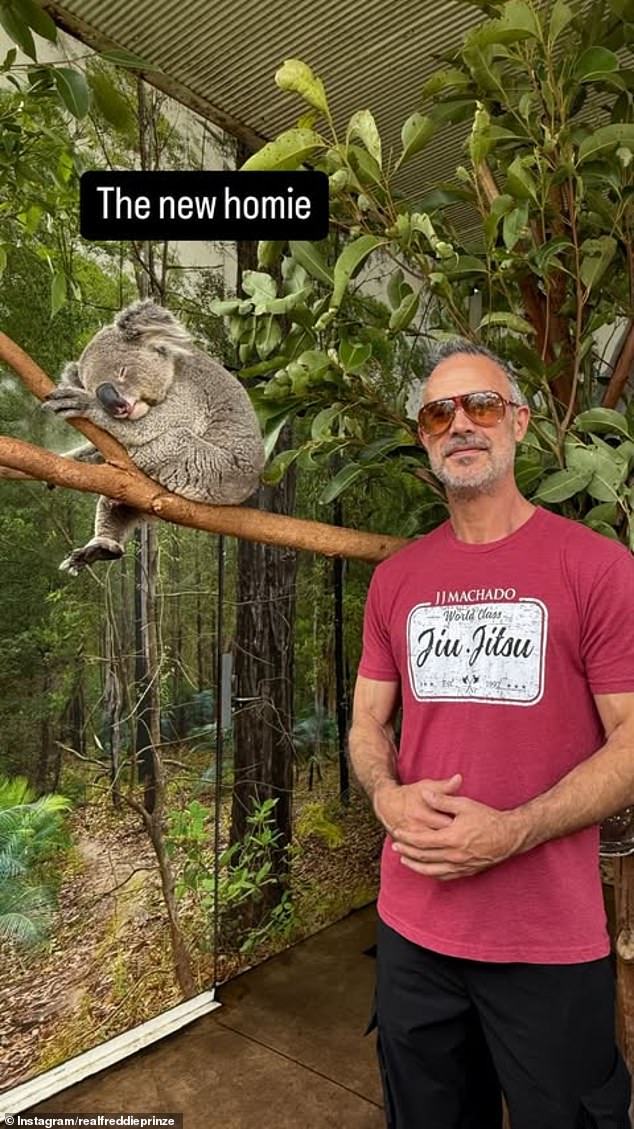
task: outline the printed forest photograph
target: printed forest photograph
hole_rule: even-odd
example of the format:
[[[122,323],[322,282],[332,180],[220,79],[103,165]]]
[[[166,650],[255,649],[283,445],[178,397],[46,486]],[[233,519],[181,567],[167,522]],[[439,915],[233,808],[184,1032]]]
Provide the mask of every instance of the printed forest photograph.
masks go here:
[[[205,1129],[632,1129],[634,1055],[634,0],[451,0],[224,4],[183,1],[0,0],[0,1123],[158,1125]]]

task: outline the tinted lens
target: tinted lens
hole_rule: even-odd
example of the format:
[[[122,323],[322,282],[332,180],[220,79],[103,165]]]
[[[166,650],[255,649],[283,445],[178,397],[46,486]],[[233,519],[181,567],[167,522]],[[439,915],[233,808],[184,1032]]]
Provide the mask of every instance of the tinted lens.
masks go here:
[[[504,402],[500,395],[492,391],[485,391],[466,394],[462,396],[462,405],[469,418],[475,423],[482,426],[492,426],[501,420],[504,414]]]
[[[420,410],[418,418],[420,429],[426,434],[432,435],[440,433],[448,427],[455,413],[455,406],[452,399],[442,399],[431,402]]]

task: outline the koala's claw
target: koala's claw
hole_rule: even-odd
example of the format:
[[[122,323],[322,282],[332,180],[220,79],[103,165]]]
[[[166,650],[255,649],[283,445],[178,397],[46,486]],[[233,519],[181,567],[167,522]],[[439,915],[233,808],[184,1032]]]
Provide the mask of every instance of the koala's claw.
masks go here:
[[[75,550],[60,563],[59,570],[68,572],[72,575],[76,575],[87,566],[98,560],[111,560],[120,558],[124,551],[123,546],[113,539],[105,537],[95,537],[83,547]]]

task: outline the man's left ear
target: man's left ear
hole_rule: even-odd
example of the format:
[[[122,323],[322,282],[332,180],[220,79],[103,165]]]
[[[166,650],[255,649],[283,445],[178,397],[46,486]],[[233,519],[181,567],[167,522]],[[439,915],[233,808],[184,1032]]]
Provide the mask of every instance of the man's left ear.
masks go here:
[[[519,443],[524,438],[529,426],[530,418],[530,409],[526,406],[523,405],[515,410],[515,426],[516,438]]]

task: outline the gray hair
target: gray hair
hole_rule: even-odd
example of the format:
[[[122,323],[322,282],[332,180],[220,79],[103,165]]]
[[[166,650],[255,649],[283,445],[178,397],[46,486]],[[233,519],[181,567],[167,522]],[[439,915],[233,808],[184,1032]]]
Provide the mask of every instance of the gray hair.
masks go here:
[[[487,358],[498,366],[505,374],[509,383],[512,400],[519,405],[528,405],[528,401],[519,384],[517,376],[509,363],[498,356],[486,347],[461,338],[456,338],[441,345],[433,354],[431,366],[423,378],[421,390],[421,401],[423,396],[427,383],[435,368],[441,361],[456,355],[465,355],[482,356]]]

